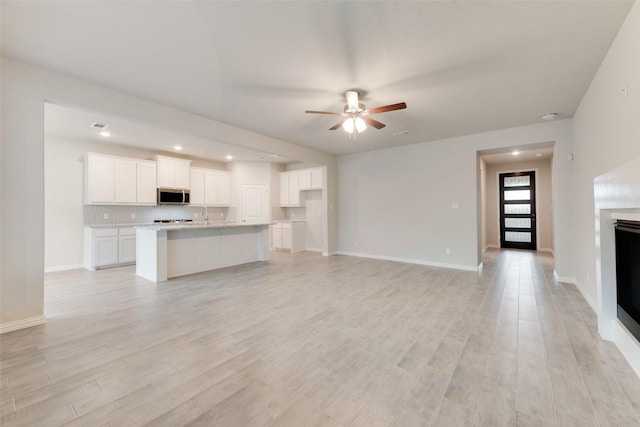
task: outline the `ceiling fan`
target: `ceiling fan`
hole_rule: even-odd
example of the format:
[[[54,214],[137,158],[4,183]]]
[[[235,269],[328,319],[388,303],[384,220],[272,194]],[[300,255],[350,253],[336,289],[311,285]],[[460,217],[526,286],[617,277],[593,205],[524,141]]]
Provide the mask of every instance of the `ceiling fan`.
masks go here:
[[[370,115],[408,108],[404,102],[368,109],[367,110],[364,104],[359,103],[359,96],[358,92],[354,90],[350,90],[345,93],[347,103],[344,108],[344,112],[335,112],[306,110],[305,113],[310,114],[321,114],[338,115],[346,117],[328,130],[335,130],[341,127],[348,133],[350,138],[355,139],[357,134],[362,132],[367,129],[367,125],[379,129],[385,127],[385,124],[371,118]]]

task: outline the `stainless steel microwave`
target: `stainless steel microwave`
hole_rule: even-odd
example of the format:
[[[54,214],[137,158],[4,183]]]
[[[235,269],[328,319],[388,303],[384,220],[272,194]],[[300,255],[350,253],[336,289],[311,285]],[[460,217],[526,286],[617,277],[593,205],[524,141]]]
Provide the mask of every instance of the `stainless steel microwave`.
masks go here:
[[[190,197],[189,190],[163,189],[158,188],[157,191],[157,205],[188,205],[190,202]]]

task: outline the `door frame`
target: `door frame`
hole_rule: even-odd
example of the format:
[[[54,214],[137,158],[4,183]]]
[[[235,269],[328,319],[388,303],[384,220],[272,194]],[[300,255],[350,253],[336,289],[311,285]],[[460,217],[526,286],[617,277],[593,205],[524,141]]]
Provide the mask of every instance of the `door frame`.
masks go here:
[[[534,184],[536,189],[535,194],[535,210],[536,226],[535,235],[536,247],[535,251],[538,251],[539,234],[538,217],[539,219],[538,206],[538,193],[537,189],[539,188],[539,168],[524,168],[522,169],[513,169],[496,171],[496,182],[498,186],[497,191],[496,204],[497,202],[497,209],[496,222],[498,234],[498,248],[501,248],[501,242],[502,238],[501,233],[501,210],[500,179],[500,174],[527,172],[535,172],[535,177]]]

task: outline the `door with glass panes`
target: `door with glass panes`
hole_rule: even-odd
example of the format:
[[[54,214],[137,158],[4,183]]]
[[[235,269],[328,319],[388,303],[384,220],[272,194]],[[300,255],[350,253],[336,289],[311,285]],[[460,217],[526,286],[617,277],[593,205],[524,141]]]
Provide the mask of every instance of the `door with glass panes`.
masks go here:
[[[536,242],[535,171],[504,173],[499,175],[500,193],[500,222],[501,248],[537,249]]]

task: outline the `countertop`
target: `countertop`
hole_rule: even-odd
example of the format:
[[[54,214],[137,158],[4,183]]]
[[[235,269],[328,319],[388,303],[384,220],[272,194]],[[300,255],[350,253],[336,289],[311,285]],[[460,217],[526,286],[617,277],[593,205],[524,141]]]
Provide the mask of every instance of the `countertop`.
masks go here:
[[[219,221],[211,221],[207,224],[203,221],[194,222],[187,223],[173,223],[145,225],[135,226],[135,228],[140,229],[161,231],[162,230],[174,230],[195,229],[218,228],[243,227],[258,226],[264,226],[271,225],[271,222],[261,223],[243,223]]]
[[[85,227],[94,228],[130,228],[144,226],[154,225],[154,223],[125,223],[121,224],[86,224]]]

